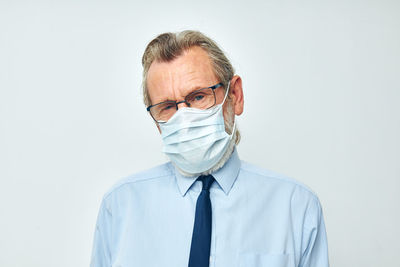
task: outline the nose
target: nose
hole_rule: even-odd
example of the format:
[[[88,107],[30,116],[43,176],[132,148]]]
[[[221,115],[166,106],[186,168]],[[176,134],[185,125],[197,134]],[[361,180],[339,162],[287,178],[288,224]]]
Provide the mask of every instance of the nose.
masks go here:
[[[184,100],[182,101],[180,101],[176,103],[177,109],[178,107],[178,105],[183,104],[184,107],[190,107],[190,104],[188,103]]]

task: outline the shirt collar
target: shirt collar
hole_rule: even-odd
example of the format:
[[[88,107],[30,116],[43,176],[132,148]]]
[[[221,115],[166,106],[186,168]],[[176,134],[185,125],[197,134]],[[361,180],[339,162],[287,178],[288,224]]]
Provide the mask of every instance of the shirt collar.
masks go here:
[[[215,179],[226,195],[228,195],[238,175],[240,168],[241,162],[238,155],[236,148],[235,148],[232,153],[228,161],[225,163],[223,167],[212,173],[212,175]],[[184,176],[173,166],[175,174],[180,193],[183,197],[188,190],[196,180],[199,177],[195,176],[190,177]]]

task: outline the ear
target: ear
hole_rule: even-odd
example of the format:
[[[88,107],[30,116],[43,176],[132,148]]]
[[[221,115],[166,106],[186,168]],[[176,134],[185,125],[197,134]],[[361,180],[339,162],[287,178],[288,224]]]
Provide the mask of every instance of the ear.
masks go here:
[[[235,115],[241,115],[243,111],[244,101],[241,76],[235,75],[234,75],[230,82],[230,95],[232,99],[232,103],[234,106]]]

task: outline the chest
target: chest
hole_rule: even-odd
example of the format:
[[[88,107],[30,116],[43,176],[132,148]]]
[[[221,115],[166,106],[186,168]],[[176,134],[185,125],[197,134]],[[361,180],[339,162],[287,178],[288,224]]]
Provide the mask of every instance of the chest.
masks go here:
[[[234,192],[228,197],[221,191],[211,190],[210,196],[212,205],[212,227],[210,261],[210,267],[289,267],[296,266],[296,261],[299,257],[299,246],[298,237],[294,234],[298,225],[290,216],[290,210],[286,203],[274,198],[269,194],[250,194],[243,192],[235,194]],[[133,205],[129,205],[129,217],[119,213],[118,219],[115,223],[114,237],[113,260],[113,267],[137,266],[144,267],[156,266],[187,267],[189,258],[195,213],[196,201],[200,191],[193,190],[184,198],[154,198],[150,201],[143,200]]]

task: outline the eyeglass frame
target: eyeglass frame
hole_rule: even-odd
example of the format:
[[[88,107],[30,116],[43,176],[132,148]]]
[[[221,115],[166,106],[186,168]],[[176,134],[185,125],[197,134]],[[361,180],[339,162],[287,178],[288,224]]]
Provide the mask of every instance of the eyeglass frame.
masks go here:
[[[146,108],[150,115],[156,123],[166,123],[166,121],[158,121],[155,119],[150,111],[151,108],[158,105],[166,103],[173,103],[175,104],[176,112],[179,108],[178,107],[178,105],[182,103],[186,103],[187,106],[190,107],[190,103],[186,100],[188,96],[192,95],[192,94],[201,90],[208,89],[212,89],[214,98],[214,104],[207,108],[206,109],[212,108],[216,103],[216,99],[215,90],[220,87],[225,85],[221,82],[217,84],[209,87],[205,87],[203,88],[197,89],[191,92],[187,95],[185,97],[183,101],[176,101],[171,100],[163,101],[147,107]]]

